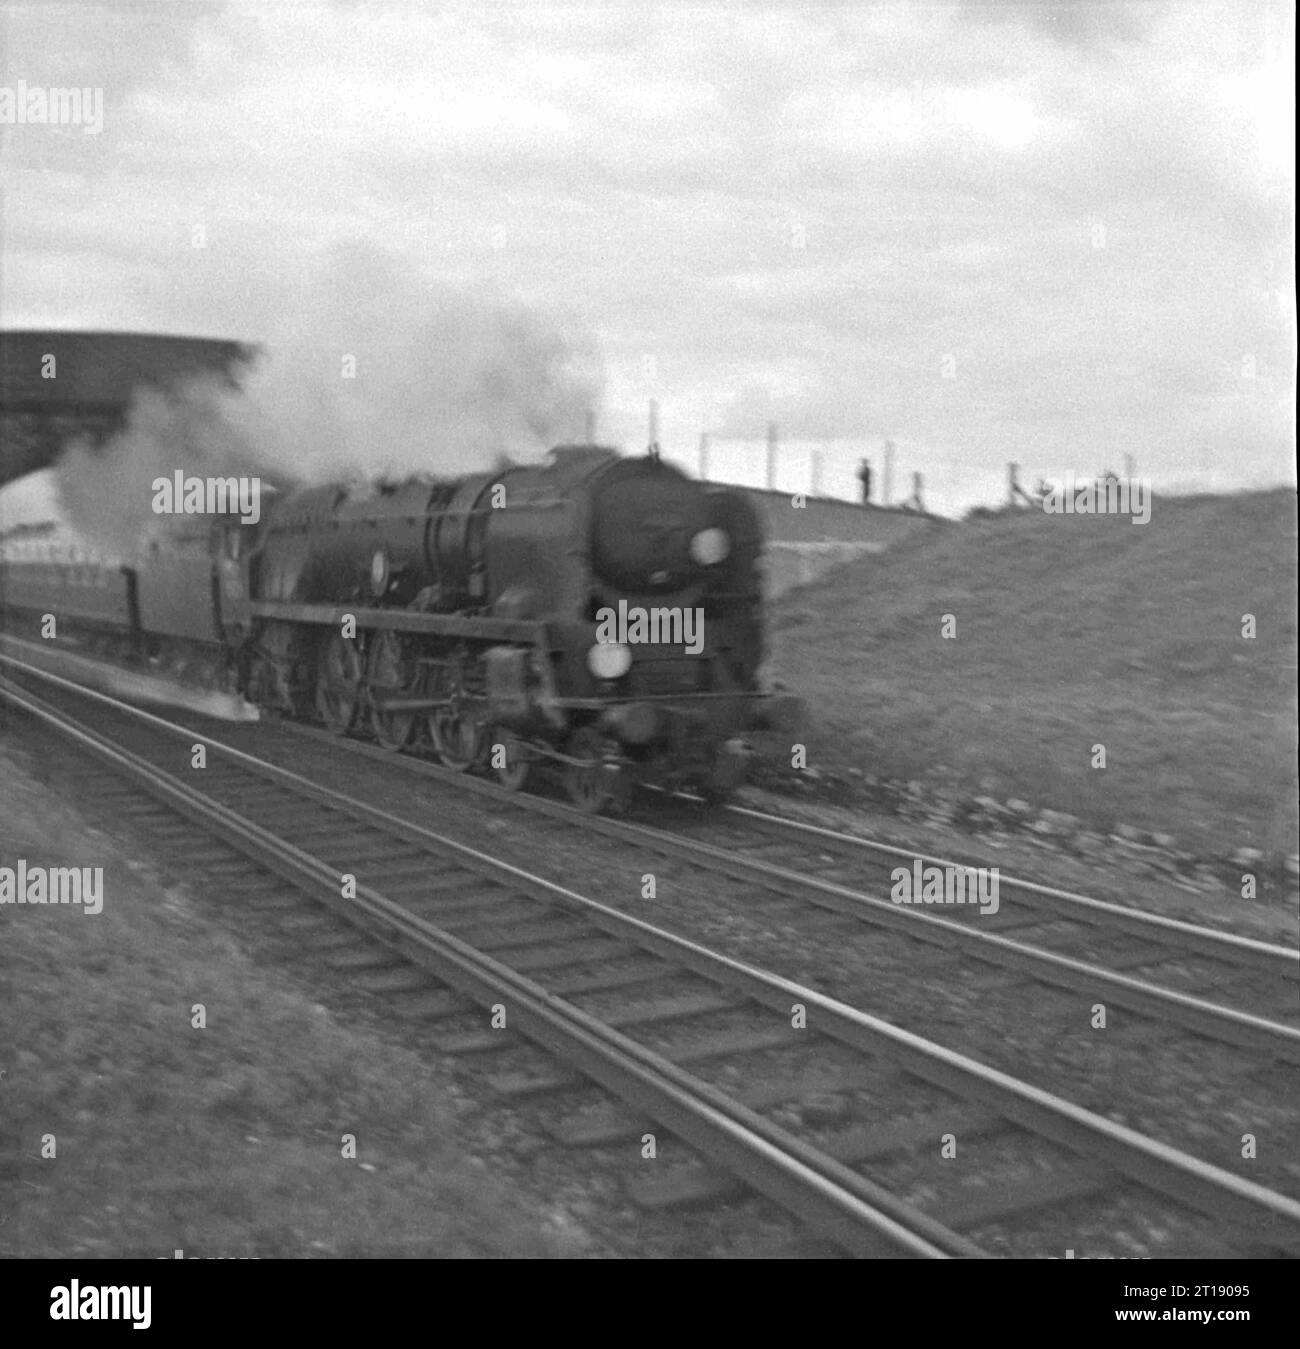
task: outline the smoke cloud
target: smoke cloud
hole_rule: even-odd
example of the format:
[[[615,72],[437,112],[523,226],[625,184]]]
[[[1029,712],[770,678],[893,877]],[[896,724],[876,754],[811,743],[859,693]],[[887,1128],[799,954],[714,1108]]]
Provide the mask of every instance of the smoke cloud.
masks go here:
[[[308,304],[294,306],[292,326],[268,340],[267,360],[251,375],[232,415],[246,438],[266,451],[268,462],[292,478],[318,483],[344,476],[445,475],[489,468],[504,454],[519,461],[535,458],[556,442],[582,438],[586,412],[598,409],[602,383],[594,340],[559,319],[502,298],[421,283],[372,250],[354,247],[333,255],[326,284],[315,288]]]
[[[256,474],[276,485],[414,475],[446,476],[491,469],[505,457],[520,463],[536,459],[555,443],[583,438],[586,414],[599,411],[603,379],[594,339],[563,320],[512,300],[422,282],[371,249],[353,248],[333,254],[315,283],[286,296],[279,319],[262,340],[263,355],[235,391],[214,380],[195,381],[172,393],[137,392],[124,429],[96,451],[85,444],[71,444],[55,468],[59,495],[72,527],[103,549],[129,556],[171,520],[152,514],[152,483],[157,477]]]
[[[97,448],[84,439],[72,441],[54,465],[55,487],[66,522],[78,537],[101,552],[126,560],[142,550],[146,543],[170,527],[176,517],[153,514],[153,481],[162,476],[170,481],[176,470],[200,477],[264,473],[268,466],[259,449],[245,439],[231,414],[232,392],[216,379],[194,379],[170,393],[143,388],[134,395],[123,431]]]

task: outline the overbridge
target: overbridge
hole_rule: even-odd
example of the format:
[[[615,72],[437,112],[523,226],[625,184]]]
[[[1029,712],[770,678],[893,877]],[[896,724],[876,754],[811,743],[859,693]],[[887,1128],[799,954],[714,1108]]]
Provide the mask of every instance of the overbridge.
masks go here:
[[[96,331],[0,330],[0,485],[52,464],[70,439],[83,436],[96,446],[123,425],[134,393],[140,388],[173,389],[194,376],[209,375],[233,384],[258,353],[256,346],[232,341],[156,334]]]

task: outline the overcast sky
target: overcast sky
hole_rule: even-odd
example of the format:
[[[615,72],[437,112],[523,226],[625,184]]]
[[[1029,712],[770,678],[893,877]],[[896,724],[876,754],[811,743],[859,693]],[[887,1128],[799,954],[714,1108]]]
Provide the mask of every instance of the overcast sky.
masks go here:
[[[1242,486],[1292,480],[1295,337],[1292,243],[1293,7],[1264,0],[848,5],[270,4],[47,4],[0,9],[0,85],[102,87],[104,128],[0,126],[3,184],[0,319],[6,326],[97,326],[281,341],[311,331],[325,294],[344,293],[398,333],[423,330],[392,282],[346,286],[356,258],[388,258],[385,274],[530,304],[604,368],[600,434],[633,450],[644,444],[646,400],[659,399],[665,449],[692,462],[700,432],[759,441],[770,416],[789,445],[781,485],[806,487],[810,446],[823,445],[822,486],[848,493],[856,457],[897,441],[900,477],[921,468],[939,506],[995,495],[1008,459],[1022,461],[1026,478],[1121,465],[1126,452],[1159,484]],[[719,446],[721,476],[758,480],[762,452]]]

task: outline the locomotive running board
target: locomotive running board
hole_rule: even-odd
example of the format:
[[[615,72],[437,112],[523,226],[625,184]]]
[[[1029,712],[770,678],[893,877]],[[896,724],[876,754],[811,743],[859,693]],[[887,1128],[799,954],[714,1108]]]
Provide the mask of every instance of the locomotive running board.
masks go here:
[[[548,635],[546,623],[534,621],[432,614],[398,608],[388,609],[263,601],[248,601],[247,612],[254,617],[338,628],[346,616],[354,618],[358,629],[385,629],[423,634],[531,644],[546,643]]]

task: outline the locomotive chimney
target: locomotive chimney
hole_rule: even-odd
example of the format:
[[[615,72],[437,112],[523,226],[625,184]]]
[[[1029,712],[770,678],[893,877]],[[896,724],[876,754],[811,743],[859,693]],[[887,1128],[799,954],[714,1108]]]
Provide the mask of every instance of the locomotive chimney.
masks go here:
[[[659,440],[658,407],[657,400],[651,399],[649,403],[649,424],[648,428],[649,438],[648,453],[651,458],[658,459],[659,455]]]
[[[769,421],[767,428],[767,461],[766,486],[768,490],[775,490],[777,452],[777,427],[775,421]]]

